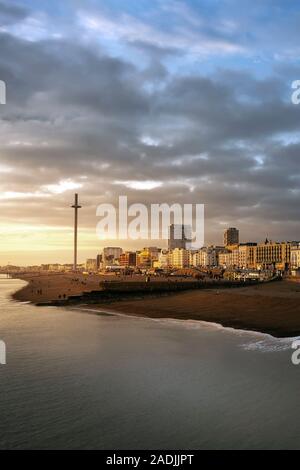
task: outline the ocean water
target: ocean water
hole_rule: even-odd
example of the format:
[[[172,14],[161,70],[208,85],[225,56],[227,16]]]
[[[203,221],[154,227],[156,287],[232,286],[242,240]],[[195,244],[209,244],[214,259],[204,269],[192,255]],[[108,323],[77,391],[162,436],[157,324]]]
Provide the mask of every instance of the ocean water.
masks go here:
[[[43,308],[10,300],[10,294],[22,286],[22,280],[0,279],[0,339],[5,341],[7,348],[7,365],[0,365],[0,449],[266,449],[300,449],[300,366],[294,366],[291,361],[291,339],[275,339],[266,335],[225,329],[218,326],[194,321],[152,320],[122,316],[98,315],[77,309]]]

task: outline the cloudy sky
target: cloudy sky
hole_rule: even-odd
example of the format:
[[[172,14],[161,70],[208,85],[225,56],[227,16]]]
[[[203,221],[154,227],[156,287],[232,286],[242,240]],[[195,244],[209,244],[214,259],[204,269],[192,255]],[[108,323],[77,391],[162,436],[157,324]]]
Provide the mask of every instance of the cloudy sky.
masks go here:
[[[239,227],[242,240],[263,240],[267,234],[272,239],[300,239],[299,210],[300,107],[291,103],[291,83],[300,78],[300,4],[294,0],[86,0],[48,0],[0,1],[0,78],[7,84],[7,105],[0,105],[0,264],[13,263],[72,262],[72,201],[75,190],[79,192],[83,208],[80,213],[80,262],[95,255],[106,244],[96,238],[96,206],[104,202],[116,202],[119,195],[127,195],[130,202],[161,203],[205,203],[205,243],[221,243],[224,228],[231,225]],[[126,248],[133,248],[133,242],[121,243]],[[150,244],[142,241],[137,246]]]

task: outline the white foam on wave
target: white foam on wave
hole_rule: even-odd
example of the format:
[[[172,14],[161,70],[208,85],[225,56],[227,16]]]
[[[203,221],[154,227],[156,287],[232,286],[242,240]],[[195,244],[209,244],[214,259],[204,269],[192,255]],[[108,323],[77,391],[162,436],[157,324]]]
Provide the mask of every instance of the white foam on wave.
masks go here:
[[[246,333],[242,330],[235,330],[231,328],[225,328],[220,324],[212,322],[208,322],[199,320],[186,319],[166,318],[152,318],[150,317],[131,314],[125,314],[118,311],[107,309],[98,309],[79,307],[71,307],[72,310],[82,311],[91,313],[104,314],[123,318],[128,319],[128,318],[141,321],[148,321],[166,325],[166,326],[173,325],[177,325],[183,327],[187,329],[200,329],[215,330],[217,329],[221,331],[231,330],[234,332],[240,331],[240,333]],[[248,332],[251,333],[256,333],[254,332]]]
[[[82,307],[73,307],[72,310],[83,311],[93,313],[104,314],[124,318],[128,318],[141,321],[154,322],[167,326],[173,325],[182,327],[186,329],[199,329],[209,331],[218,331],[225,334],[232,334],[240,337],[242,342],[237,346],[247,351],[272,352],[277,352],[291,349],[292,343],[300,337],[277,338],[265,333],[249,330],[236,329],[231,327],[225,327],[218,323],[190,319],[154,318],[139,316],[121,313],[122,312],[106,309],[98,309],[86,308]]]
[[[255,342],[245,343],[240,346],[242,348],[249,351],[270,352],[278,352],[288,350],[290,350],[293,342],[298,339],[300,339],[300,337],[278,338],[273,337],[268,334],[266,338]]]

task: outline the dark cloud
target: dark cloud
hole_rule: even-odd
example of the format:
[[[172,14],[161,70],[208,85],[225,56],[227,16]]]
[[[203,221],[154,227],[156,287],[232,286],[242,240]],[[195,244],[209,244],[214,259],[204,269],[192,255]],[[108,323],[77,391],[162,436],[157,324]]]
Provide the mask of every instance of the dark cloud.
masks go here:
[[[10,3],[12,2],[1,0],[0,3],[0,24],[2,27],[8,25],[13,24],[24,19],[29,13],[28,9],[22,6],[15,4]]]
[[[148,65],[141,67],[124,58],[113,57],[101,48],[80,41],[72,42],[68,38],[48,39],[32,42],[7,33],[1,33],[0,77],[8,82],[9,102],[1,111],[2,139],[0,145],[1,164],[11,167],[11,172],[0,172],[1,192],[37,193],[32,199],[27,199],[21,204],[3,200],[1,218],[7,221],[24,220],[65,225],[65,212],[60,209],[69,205],[73,190],[54,195],[45,202],[45,188],[68,178],[83,185],[80,191],[86,209],[81,218],[86,227],[93,228],[95,224],[95,208],[98,203],[115,201],[119,194],[128,194],[130,202],[197,202],[206,204],[207,241],[219,242],[224,223],[239,225],[246,238],[255,239],[264,237],[267,226],[277,223],[273,233],[283,238],[299,238],[294,228],[298,216],[299,158],[300,144],[288,142],[288,136],[299,131],[300,108],[289,103],[286,98],[289,78],[285,69],[279,67],[272,78],[259,79],[248,73],[220,69],[208,76],[200,73],[170,74],[163,59],[173,52],[136,44],[143,51]],[[152,180],[162,182],[161,187],[152,191],[138,191],[126,187],[126,182],[133,180]],[[0,2],[0,15],[22,20],[27,12]]]

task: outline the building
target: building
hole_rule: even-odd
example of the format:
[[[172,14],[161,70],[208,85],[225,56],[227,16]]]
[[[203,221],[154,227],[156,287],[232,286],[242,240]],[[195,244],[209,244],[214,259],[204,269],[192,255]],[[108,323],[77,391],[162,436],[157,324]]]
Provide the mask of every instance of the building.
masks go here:
[[[256,261],[256,249],[257,243],[252,243],[248,242],[250,243],[244,243],[239,245],[238,250],[238,267],[241,268],[255,268],[256,266],[255,259]]]
[[[97,259],[87,259],[86,262],[86,266],[85,266],[87,271],[90,272],[96,272],[97,270]]]
[[[239,244],[239,230],[238,230],[235,228],[231,227],[231,228],[226,229],[224,233],[224,245],[225,247]]]
[[[137,254],[134,252],[125,252],[120,255],[120,259],[119,260],[120,266],[129,267],[135,267],[137,263]]]
[[[103,250],[103,262],[104,266],[112,265],[119,261],[121,255],[123,251],[122,248],[118,247],[105,247]]]
[[[97,261],[97,270],[98,270],[102,269],[103,263],[103,258],[101,254],[98,254],[96,259]]]
[[[192,230],[191,226],[187,225],[172,224],[169,228],[169,234],[168,247],[169,251],[176,249],[176,248],[181,249],[187,249],[187,244],[191,242],[192,236]]]
[[[73,264],[62,264],[54,263],[56,264],[51,264],[47,265],[47,270],[51,272],[71,272],[73,269]],[[45,269],[44,267],[41,269]]]
[[[196,250],[194,251],[189,251],[189,266],[192,267],[196,267],[200,266],[200,260],[199,251],[201,250]]]
[[[232,261],[232,252],[228,250],[224,250],[224,251],[219,253],[218,258],[218,265],[221,267],[226,268],[231,267],[233,266]]]
[[[149,251],[151,258],[152,261],[157,261],[159,257],[159,253],[161,252],[161,249],[157,247],[153,246],[151,246],[146,249]]]
[[[138,252],[137,255],[137,265],[138,267],[143,269],[147,269],[152,267],[152,262],[151,253],[148,248],[144,248],[144,249]]]
[[[158,247],[146,247],[141,250],[141,251],[137,253],[137,265],[141,268],[147,269],[152,267],[154,262],[159,260],[159,256],[160,250]]]
[[[182,268],[189,267],[189,251],[185,249],[181,248],[176,248],[170,252],[169,257],[169,264],[174,268]]]
[[[292,244],[289,242],[273,242],[266,239],[265,243],[257,245],[255,251],[255,264],[258,269],[267,268],[275,268],[281,270],[286,270],[290,266],[291,258],[291,250]]]
[[[161,250],[161,252],[159,254],[158,260],[156,264],[157,267],[160,268],[165,269],[169,267],[169,252],[166,250]]]
[[[296,270],[299,268],[300,268],[300,244],[296,244],[291,247],[291,269]]]
[[[210,267],[217,266],[217,253],[216,249],[212,246],[208,247],[204,247],[199,250],[192,252],[190,252],[190,265],[196,267]]]
[[[218,261],[219,266],[225,267],[245,269],[277,269],[284,270],[289,267],[291,259],[291,244],[288,242],[277,243],[266,240],[266,242],[262,244],[252,243],[244,243],[237,246],[233,245],[228,245],[226,250],[219,252]]]
[[[225,267],[244,268],[242,269],[249,268],[255,268],[255,251],[256,243],[245,243],[237,246],[233,245],[232,246],[228,246],[226,250],[224,250],[219,253],[218,262],[219,265]]]

